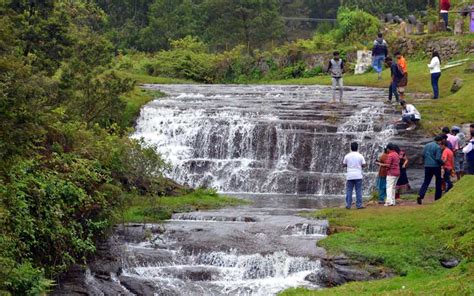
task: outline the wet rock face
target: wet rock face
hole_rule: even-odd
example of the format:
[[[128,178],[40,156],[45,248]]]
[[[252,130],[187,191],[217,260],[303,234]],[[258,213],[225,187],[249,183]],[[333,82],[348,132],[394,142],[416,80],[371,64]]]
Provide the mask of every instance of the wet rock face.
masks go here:
[[[257,86],[149,85],[145,87],[163,91],[170,96],[151,103],[144,108],[137,123],[136,132],[132,137],[141,138],[154,147],[175,167],[169,177],[192,187],[206,186],[215,188],[222,192],[235,192],[336,195],[343,194],[345,181],[345,168],[341,161],[349,150],[350,142],[355,141],[360,142],[360,151],[365,157],[369,165],[369,176],[373,177],[376,169],[375,160],[384,144],[388,143],[394,132],[391,126],[392,119],[391,106],[383,104],[384,94],[379,89],[357,88],[345,88],[345,104],[330,103],[332,92],[331,87],[311,86]],[[364,181],[365,194],[369,193],[371,178]]]

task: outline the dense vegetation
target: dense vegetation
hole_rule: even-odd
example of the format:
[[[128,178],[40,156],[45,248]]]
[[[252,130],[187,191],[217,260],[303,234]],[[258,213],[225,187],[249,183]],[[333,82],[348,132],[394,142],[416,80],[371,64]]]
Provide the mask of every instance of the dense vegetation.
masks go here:
[[[190,36],[196,37],[207,44],[214,51],[219,51],[241,45],[251,48],[269,49],[274,44],[280,44],[288,40],[288,33],[284,26],[287,17],[330,19],[336,18],[337,12],[340,7],[341,3],[352,10],[356,8],[364,9],[375,16],[390,12],[403,17],[438,5],[438,1],[430,0],[385,0],[381,1],[361,0],[346,0],[342,1],[326,0],[298,0],[294,1],[280,0],[232,1],[224,0],[94,0],[109,16],[105,30],[117,49],[128,50],[132,48],[142,51],[153,52],[171,47],[170,40],[175,40]],[[452,0],[452,4],[469,3],[469,0]],[[328,23],[323,22],[318,25],[323,28],[327,27]]]
[[[302,55],[315,50],[329,51],[336,47],[345,55],[348,48],[361,45],[362,40],[372,39],[381,26],[374,14],[387,11],[388,4],[372,8],[371,14],[353,7],[362,7],[364,1],[346,1],[352,9],[339,8],[339,1],[319,0],[282,1],[272,0],[242,1],[208,0],[94,0],[42,1],[20,0],[5,0],[0,3],[0,294],[37,295],[48,289],[53,278],[73,264],[83,262],[94,252],[96,241],[106,234],[111,224],[122,218],[132,221],[147,219],[155,220],[167,217],[174,211],[190,208],[206,208],[236,202],[225,198],[218,199],[213,192],[199,191],[180,200],[155,198],[173,192],[177,187],[161,176],[168,167],[154,151],[128,138],[129,129],[142,104],[159,94],[138,90],[132,77],[144,82],[242,82],[312,77],[323,73],[322,67],[307,68],[302,61]],[[285,40],[284,16],[337,17],[338,27],[321,26],[314,38],[275,47]],[[418,1],[394,1],[406,11],[426,8]],[[469,106],[465,99],[471,88],[465,87],[452,98]],[[461,120],[471,114],[468,107],[456,112]],[[312,79],[311,83],[323,81]]]
[[[303,289],[297,289],[286,291],[280,295],[376,295],[381,294],[388,295],[471,295],[474,291],[474,223],[472,214],[474,210],[474,176],[465,176],[455,187],[438,202],[421,207],[417,205],[387,208],[379,207],[369,207],[363,211],[347,211],[343,209],[327,209],[313,213],[312,216],[319,218],[328,218],[331,226],[342,230],[321,241],[320,245],[333,254],[343,253],[357,259],[383,265],[396,272],[398,276],[390,279],[369,282],[348,284],[337,288],[318,291],[307,291]],[[451,270],[441,267],[440,261],[454,258],[460,259],[461,265]]]
[[[159,193],[163,188],[164,179],[160,177],[165,165],[152,149],[145,149],[137,142],[126,138],[128,122],[122,120],[127,105],[122,96],[134,88],[134,83],[129,79],[120,78],[109,70],[113,55],[113,45],[96,30],[104,25],[104,13],[86,1],[17,1],[0,2],[0,237],[0,294],[7,292],[16,295],[37,295],[48,287],[50,282],[44,279],[53,277],[75,262],[81,262],[94,252],[96,240],[105,234],[114,217],[114,209],[123,202],[124,192]]]

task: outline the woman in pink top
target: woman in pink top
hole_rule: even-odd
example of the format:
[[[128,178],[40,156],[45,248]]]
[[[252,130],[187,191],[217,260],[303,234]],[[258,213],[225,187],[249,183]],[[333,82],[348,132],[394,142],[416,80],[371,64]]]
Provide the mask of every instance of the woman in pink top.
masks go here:
[[[388,168],[387,173],[387,188],[386,186],[387,193],[387,197],[384,206],[395,206],[395,200],[396,184],[398,179],[400,175],[400,157],[397,151],[399,149],[396,145],[392,144],[388,144],[387,149],[389,153],[385,163],[379,163],[379,165],[384,166]]]

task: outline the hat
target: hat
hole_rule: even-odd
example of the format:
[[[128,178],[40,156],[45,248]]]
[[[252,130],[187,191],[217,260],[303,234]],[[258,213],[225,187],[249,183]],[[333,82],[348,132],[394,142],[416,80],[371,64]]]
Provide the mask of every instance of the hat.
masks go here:
[[[451,129],[451,131],[455,131],[460,132],[461,128],[457,126],[452,126]]]

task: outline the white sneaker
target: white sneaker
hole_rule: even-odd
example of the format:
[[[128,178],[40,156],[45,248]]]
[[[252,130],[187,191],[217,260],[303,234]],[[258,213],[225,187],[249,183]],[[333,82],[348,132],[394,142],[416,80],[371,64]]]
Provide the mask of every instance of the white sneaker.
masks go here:
[[[413,130],[417,127],[413,125],[414,126],[411,126],[405,129],[408,131],[409,131]]]

